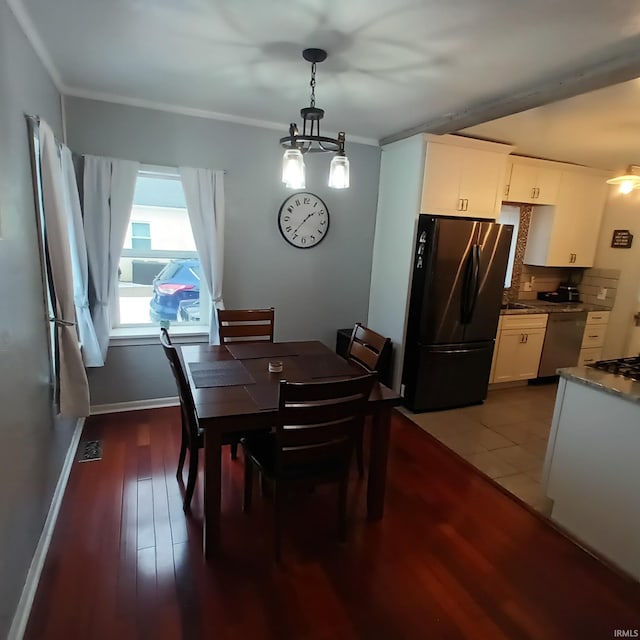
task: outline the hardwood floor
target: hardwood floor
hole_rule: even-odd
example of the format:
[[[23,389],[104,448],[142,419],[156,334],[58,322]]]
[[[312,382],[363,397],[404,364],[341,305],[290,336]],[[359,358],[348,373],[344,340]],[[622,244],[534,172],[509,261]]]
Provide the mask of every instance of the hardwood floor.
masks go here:
[[[613,638],[615,629],[640,629],[640,585],[611,571],[400,414],[394,412],[386,512],[382,523],[369,524],[366,519],[366,484],[352,475],[349,540],[345,545],[337,542],[334,495],[331,488],[291,496],[285,526],[282,567],[273,564],[271,503],[257,494],[251,514],[242,514],[242,458],[232,462],[227,448],[223,451],[222,556],[207,566],[201,553],[202,478],[198,479],[191,516],[184,516],[175,471],[179,446],[179,413],[177,408],[90,417],[82,439],[104,439],[103,460],[74,464],[25,637],[29,639],[144,638],[403,639],[413,638],[550,640]]]

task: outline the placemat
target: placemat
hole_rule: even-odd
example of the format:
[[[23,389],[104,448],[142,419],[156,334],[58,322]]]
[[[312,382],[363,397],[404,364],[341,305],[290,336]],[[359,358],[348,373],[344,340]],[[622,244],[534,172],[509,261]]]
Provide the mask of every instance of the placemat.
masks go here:
[[[228,351],[238,360],[276,357],[281,356],[296,356],[296,348],[286,343],[256,342],[238,342],[236,343],[229,343],[225,344]]]
[[[202,363],[188,363],[195,386],[200,388],[255,384],[255,380],[251,374],[240,361],[234,360],[221,361]]]
[[[279,386],[274,384],[266,385],[256,384],[246,388],[246,390],[260,410],[277,409],[279,401]]]
[[[364,375],[364,370],[360,373],[351,366],[343,359],[332,354],[300,356],[297,361],[301,370],[308,372],[312,379],[335,377],[355,377],[359,375]]]

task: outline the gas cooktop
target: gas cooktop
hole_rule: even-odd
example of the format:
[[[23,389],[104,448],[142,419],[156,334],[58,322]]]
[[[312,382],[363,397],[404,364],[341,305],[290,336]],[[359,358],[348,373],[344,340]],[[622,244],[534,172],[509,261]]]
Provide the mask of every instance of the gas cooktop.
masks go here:
[[[589,366],[618,375],[633,379],[633,380],[640,381],[640,356],[598,361],[592,364],[588,365]]]

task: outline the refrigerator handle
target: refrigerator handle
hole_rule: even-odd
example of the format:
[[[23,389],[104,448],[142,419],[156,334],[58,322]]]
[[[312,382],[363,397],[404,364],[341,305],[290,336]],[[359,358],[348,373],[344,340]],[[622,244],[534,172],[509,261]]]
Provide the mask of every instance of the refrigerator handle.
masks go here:
[[[466,261],[461,304],[461,320],[462,324],[469,324],[471,320],[476,304],[479,290],[480,280],[480,245],[472,245]]]
[[[472,250],[472,266],[473,270],[472,279],[471,295],[469,307],[469,321],[471,317],[475,308],[479,292],[480,284],[480,271],[481,249],[481,245],[473,245]]]

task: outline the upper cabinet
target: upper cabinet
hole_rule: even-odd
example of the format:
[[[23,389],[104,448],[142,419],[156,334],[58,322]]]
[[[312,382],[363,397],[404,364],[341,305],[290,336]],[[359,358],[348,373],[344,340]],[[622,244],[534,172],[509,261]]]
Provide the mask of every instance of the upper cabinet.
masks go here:
[[[421,204],[421,212],[425,213],[464,217],[495,219],[500,209],[508,154],[512,147],[505,145],[454,136],[426,136],[427,143]]]
[[[562,170],[557,198],[555,206],[533,207],[524,260],[526,264],[542,266],[567,267],[589,267],[593,266],[600,225],[607,193],[606,174],[599,171],[574,167]]]
[[[557,201],[561,175],[561,165],[548,161],[516,156],[510,156],[506,174],[506,183],[502,199],[509,202],[554,205]]]

